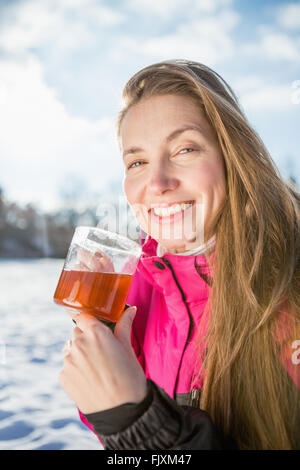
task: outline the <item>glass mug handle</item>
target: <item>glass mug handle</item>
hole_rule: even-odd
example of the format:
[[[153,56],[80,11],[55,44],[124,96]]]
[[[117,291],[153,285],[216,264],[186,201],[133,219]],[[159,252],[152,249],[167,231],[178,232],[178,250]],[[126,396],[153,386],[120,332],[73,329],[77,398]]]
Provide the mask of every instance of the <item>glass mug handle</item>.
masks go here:
[[[114,332],[114,329],[116,325],[116,322],[112,322],[108,320],[101,319],[101,321],[99,318],[100,321],[110,328],[111,331]],[[125,305],[124,312],[128,307],[129,309],[130,305],[126,303]],[[73,318],[72,320],[76,325],[76,322]]]

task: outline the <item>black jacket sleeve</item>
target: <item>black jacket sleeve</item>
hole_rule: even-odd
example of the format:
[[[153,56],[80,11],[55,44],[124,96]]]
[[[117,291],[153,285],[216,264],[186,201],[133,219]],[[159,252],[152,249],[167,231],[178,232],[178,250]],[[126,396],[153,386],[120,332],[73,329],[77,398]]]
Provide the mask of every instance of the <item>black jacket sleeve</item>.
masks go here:
[[[234,444],[224,439],[214,426],[208,414],[200,409],[188,406],[180,406],[164,392],[151,380],[147,378],[148,391],[147,395],[141,403],[136,404],[130,403],[102,412],[84,415],[93,426],[95,431],[101,439],[106,450],[189,450],[220,449],[236,448]]]

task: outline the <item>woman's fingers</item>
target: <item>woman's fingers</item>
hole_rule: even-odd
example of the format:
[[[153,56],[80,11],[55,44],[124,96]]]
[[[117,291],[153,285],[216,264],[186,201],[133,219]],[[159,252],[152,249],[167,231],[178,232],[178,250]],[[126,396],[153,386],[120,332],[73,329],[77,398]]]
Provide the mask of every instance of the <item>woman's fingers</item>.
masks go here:
[[[77,258],[78,264],[80,268],[85,269],[96,272],[114,272],[114,267],[112,262],[110,258],[103,252],[99,250],[95,253],[83,248],[79,248],[77,254]]]
[[[64,344],[63,351],[64,358],[66,356],[70,353],[70,352],[72,344],[72,342],[73,341],[69,340]]]
[[[114,268],[113,263],[109,257],[104,253],[100,251],[99,252],[97,251],[94,255],[92,259],[93,265],[95,269],[98,269],[103,272],[114,272]]]
[[[89,335],[90,334],[94,335],[94,333],[104,334],[103,340],[104,339],[106,334],[112,335],[112,333],[109,327],[107,326],[93,315],[88,313],[81,313],[76,319],[77,330],[78,329],[82,332]]]
[[[74,341],[82,334],[82,330],[76,326],[73,330],[72,333],[71,337],[72,341]]]

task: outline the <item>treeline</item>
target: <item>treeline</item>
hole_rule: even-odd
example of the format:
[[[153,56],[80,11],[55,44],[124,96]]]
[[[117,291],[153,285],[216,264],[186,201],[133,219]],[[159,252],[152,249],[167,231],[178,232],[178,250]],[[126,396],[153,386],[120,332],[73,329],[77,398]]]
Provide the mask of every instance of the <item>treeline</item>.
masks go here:
[[[106,194],[97,196],[98,205],[87,202],[83,205],[70,198],[66,198],[60,209],[52,213],[45,213],[30,203],[23,207],[14,202],[6,200],[0,187],[0,258],[65,258],[76,227],[80,225],[95,227],[99,227],[127,235],[130,239],[138,240],[137,224],[124,196],[120,194],[113,185]]]
[[[87,210],[80,212],[67,208],[52,214],[45,214],[29,203],[24,208],[13,202],[6,201],[2,194],[0,194],[0,258],[37,258],[44,257],[65,258],[76,225],[90,225],[95,226],[98,221],[94,210]]]

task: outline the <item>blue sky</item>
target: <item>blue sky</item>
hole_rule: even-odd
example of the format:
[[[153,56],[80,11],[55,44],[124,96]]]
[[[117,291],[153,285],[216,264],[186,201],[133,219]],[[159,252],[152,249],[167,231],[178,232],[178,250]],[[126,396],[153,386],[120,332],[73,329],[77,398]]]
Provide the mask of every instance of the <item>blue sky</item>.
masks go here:
[[[123,170],[115,135],[114,121],[121,106],[122,88],[131,75],[142,67],[164,59],[187,58],[202,62],[216,70],[234,89],[247,116],[264,141],[275,162],[284,176],[292,172],[300,184],[300,2],[260,0],[24,0],[0,0],[0,145],[1,165],[0,184],[7,198],[23,203],[32,202],[44,209],[51,210],[58,206],[64,188],[74,188],[80,200],[93,202],[112,187],[121,189]]]

